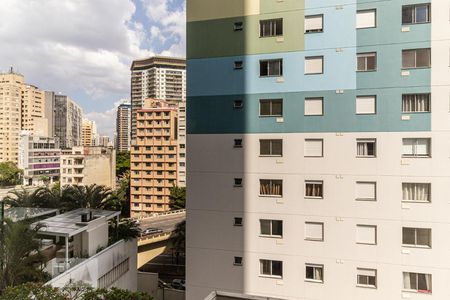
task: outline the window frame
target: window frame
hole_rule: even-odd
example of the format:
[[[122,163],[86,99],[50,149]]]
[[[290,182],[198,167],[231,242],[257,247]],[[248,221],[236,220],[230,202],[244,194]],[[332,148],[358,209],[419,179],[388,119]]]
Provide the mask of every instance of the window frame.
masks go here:
[[[259,99],[259,117],[283,117],[283,98],[271,98],[269,99]],[[266,115],[265,114],[261,114],[261,106],[262,102],[269,102],[270,106],[270,114]],[[273,114],[273,103],[275,102],[279,102],[281,105],[281,113],[280,115],[276,114]]]
[[[361,242],[357,240],[356,239],[356,244],[363,245],[377,245],[378,241],[378,227],[377,225],[365,224],[356,224],[356,228],[358,229],[358,227],[367,227],[376,229],[374,231],[375,235],[374,237],[374,241],[373,243]]]
[[[259,185],[260,189],[258,190],[260,191],[259,194],[260,197],[273,197],[282,198],[283,196],[283,180],[281,179],[259,179],[260,184]],[[261,194],[261,191],[262,181],[269,181],[271,193],[273,191],[274,181],[277,182],[281,183],[280,186],[280,194]]]
[[[402,5],[402,25],[413,25],[426,24],[431,23],[431,3],[416,3],[418,4],[414,4]],[[416,21],[417,15],[417,7],[421,7],[419,6],[426,6],[427,8],[427,21],[423,22],[418,22]],[[403,13],[404,8],[413,8],[411,19],[412,20],[411,23],[406,23],[404,22]]]
[[[427,69],[431,68],[432,65],[431,48],[416,48],[412,49],[402,49],[402,64],[401,69],[405,70],[418,69]],[[427,66],[417,66],[417,51],[420,50],[428,50],[429,56],[429,62]],[[403,54],[407,52],[414,52],[414,66],[412,67],[405,67],[404,65],[404,61]]]
[[[322,55],[317,55],[315,56],[305,56],[304,61],[305,66],[304,75],[319,75],[324,74],[324,56]],[[309,60],[317,59],[320,58],[322,63],[321,66],[321,72],[307,72],[306,69],[306,61]]]
[[[403,291],[419,293],[428,294],[432,294],[432,285],[433,287],[432,280],[432,274],[427,273],[409,272],[402,272],[403,278],[403,285],[402,289]],[[416,276],[416,289],[411,289],[405,288],[405,280],[404,282],[405,277],[404,273],[411,274],[415,274]],[[430,290],[419,290],[419,275],[424,275],[427,277],[429,277],[430,285]],[[408,276],[410,281],[411,281],[411,277],[409,276]]]
[[[241,217],[234,217],[233,220],[233,226],[240,227],[244,226],[243,225],[243,218]]]
[[[305,221],[304,236],[305,236],[304,239],[306,241],[320,242],[324,242],[324,222],[317,222],[309,221]],[[322,230],[321,237],[321,238],[308,237],[306,234],[306,224],[321,225]]]
[[[402,227],[402,247],[409,248],[411,248],[432,249],[432,228],[411,227]],[[414,231],[414,244],[405,244],[404,241],[404,230],[407,229],[413,229]],[[428,232],[429,238],[428,236],[429,241],[429,245],[422,244],[418,244],[418,231],[420,230],[424,230]]]
[[[376,72],[377,70],[378,64],[377,66],[378,61],[377,56],[377,52],[375,51],[371,52],[367,52],[357,53],[357,72]],[[374,65],[374,69],[368,69],[367,66],[368,65],[367,61],[367,57],[369,57],[369,55],[373,55],[375,61]],[[358,67],[359,65],[358,60],[360,57],[364,57],[365,65],[365,66],[364,70],[359,70]]]
[[[320,283],[324,283],[324,266],[323,264],[305,263],[305,277],[304,281],[309,282]],[[315,273],[314,271],[317,267],[318,268],[322,270],[321,273],[322,277],[321,279],[309,278],[307,276],[307,268],[312,268],[313,270],[313,274]]]
[[[283,157],[283,139],[259,139],[260,149],[259,157]],[[262,154],[261,151],[261,142],[269,142],[269,154]],[[273,151],[273,144],[276,140],[276,142],[281,142],[281,147],[280,145],[281,153],[279,154],[274,154]]]
[[[321,151],[321,155],[317,156],[307,156],[304,154],[304,157],[307,158],[323,158],[324,156],[324,139],[322,138],[305,138],[304,141],[304,151],[305,153],[305,146],[308,140],[309,141],[321,141],[321,146],[322,144]]]
[[[356,285],[357,287],[370,288],[376,289],[377,287],[377,269],[365,268],[357,268],[357,282]],[[369,278],[370,277],[374,277],[375,279],[375,283],[376,284],[372,285],[368,283],[367,284],[361,283],[359,281],[360,277],[365,277]],[[364,275],[360,275],[358,272],[359,271],[374,271],[375,275],[374,276]],[[367,282],[369,282],[368,280]]]
[[[402,157],[405,158],[431,158],[432,148],[432,142],[431,138],[427,137],[421,138],[407,137],[409,138],[402,138]],[[414,153],[412,154],[405,154],[403,153],[404,141],[407,140],[416,140],[416,141],[421,139],[425,139],[428,140],[427,146],[428,154],[426,155],[418,155]],[[417,145],[416,145],[412,147],[417,147]],[[418,151],[414,151],[412,152],[416,152]]]
[[[237,32],[239,31],[243,31],[244,27],[244,22],[242,21],[236,21],[238,22],[234,22],[233,27],[233,31]]]
[[[324,184],[323,180],[305,180],[304,183],[304,190],[305,188],[304,197],[306,199],[324,199]],[[321,185],[321,196],[308,196],[306,192],[307,192],[307,185],[309,184],[313,184],[313,191],[316,184],[317,185]]]
[[[283,36],[284,30],[283,18],[275,18],[273,19],[269,19],[259,20],[259,38],[263,38],[278,37]],[[270,29],[270,34],[266,35],[263,34],[263,23],[269,23]],[[277,32],[278,28],[277,23],[277,21],[281,21],[281,32],[279,35]]]
[[[378,23],[377,20],[377,14],[378,16],[377,9],[375,8],[369,8],[371,9],[367,9],[357,10],[356,13],[356,18],[358,18],[358,13],[370,12],[373,11],[374,13],[374,25],[369,27],[358,27],[357,19],[356,22],[356,28],[357,30],[362,29],[366,29],[377,28]]]
[[[324,97],[305,97],[304,100],[304,116],[324,116]],[[319,114],[306,114],[306,105],[307,101],[311,101],[314,100],[320,100],[321,102],[321,113]]]
[[[237,187],[242,187],[243,185],[243,178],[234,178],[234,185],[232,186]]]
[[[425,113],[430,113],[431,111],[431,93],[405,93],[407,94],[402,94],[402,113],[408,114]],[[415,102],[420,101],[417,98],[422,95],[426,95],[428,104],[427,103],[428,109],[429,110],[417,111],[408,111],[404,109],[405,105],[405,101],[413,101]],[[414,99],[405,99],[405,97],[409,97],[407,96],[415,96]],[[419,105],[415,103],[416,104],[414,104],[417,108]]]
[[[376,115],[377,113],[377,95],[357,95],[355,99],[355,114],[358,115]],[[363,98],[373,98],[374,100],[374,112],[368,113],[358,112],[358,99],[362,99]]]
[[[429,182],[402,182],[402,198],[402,202],[411,203],[431,203],[432,201],[432,184]],[[428,187],[428,200],[423,200],[405,199],[403,198],[404,196],[403,189],[404,191],[404,185],[408,185],[407,184],[411,185],[412,184],[420,184],[427,185]]]
[[[243,257],[239,256],[234,256],[233,263],[234,266],[242,266],[243,264]]]
[[[356,187],[359,184],[373,184],[374,186],[374,198],[361,198],[355,197],[355,200],[358,201],[377,201],[377,182],[375,181],[356,181]]]
[[[234,61],[233,69],[236,70],[242,70],[244,68],[244,64],[243,60],[236,60],[238,61]]]
[[[282,239],[283,237],[283,220],[267,219],[259,219],[260,226],[259,235],[260,237],[269,238],[273,238]],[[270,232],[269,234],[262,233],[262,226],[263,222],[269,222]],[[279,222],[281,226],[280,225],[281,231],[281,235],[273,233],[274,223],[275,222]]]
[[[357,138],[356,141],[356,157],[359,158],[376,158],[377,156],[377,139],[375,138]],[[375,153],[372,155],[368,155],[370,154],[364,155],[359,155],[358,152],[358,144],[360,143],[373,143],[374,145],[373,152]]]
[[[280,279],[283,278],[283,261],[268,259],[260,259],[260,269],[259,276],[261,277],[276,278]],[[270,262],[270,274],[264,274],[263,271],[263,261]],[[281,275],[274,275],[273,272],[273,264],[276,263],[280,263],[280,265]]]
[[[308,15],[304,16],[304,20],[309,19],[316,17],[321,17],[321,21],[322,25],[321,24],[321,29],[317,30],[317,29],[309,31],[306,30],[306,22],[305,20],[304,29],[304,34],[310,34],[319,33],[323,33],[324,31],[324,14],[316,14],[312,15]]]
[[[283,58],[278,58],[274,59],[265,59],[259,60],[260,69],[259,76],[260,78],[275,77],[282,77],[283,75]],[[272,62],[278,62],[279,64],[279,74],[270,74],[270,63]],[[267,63],[267,75],[261,75],[262,64],[264,63]]]
[[[235,100],[233,100],[233,108],[236,109],[242,109],[244,105],[243,100],[239,99]]]

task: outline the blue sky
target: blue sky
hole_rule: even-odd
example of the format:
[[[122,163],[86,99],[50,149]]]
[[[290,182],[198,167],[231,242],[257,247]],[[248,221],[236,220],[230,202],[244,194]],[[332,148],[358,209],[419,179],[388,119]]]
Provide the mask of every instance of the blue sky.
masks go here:
[[[82,107],[86,117],[97,122],[99,133],[112,135],[115,127],[115,106],[129,97],[130,68],[131,60],[157,54],[179,56],[185,56],[185,0],[5,0],[1,0],[0,39],[2,43],[0,50],[0,71],[6,71],[11,65],[17,71],[25,76],[27,83],[35,85],[42,89],[55,91],[68,95]]]

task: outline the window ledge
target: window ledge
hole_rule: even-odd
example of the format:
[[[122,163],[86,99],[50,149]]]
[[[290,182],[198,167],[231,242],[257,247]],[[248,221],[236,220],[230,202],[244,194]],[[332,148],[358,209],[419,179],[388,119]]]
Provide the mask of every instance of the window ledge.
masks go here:
[[[268,275],[260,274],[259,277],[264,278],[278,279],[282,279],[282,276],[274,275]]]
[[[431,69],[431,66],[426,66],[428,67],[402,67],[401,70],[407,70],[422,69]]]
[[[431,156],[422,156],[406,155],[402,155],[402,158],[431,158]]]
[[[403,249],[404,248],[408,248],[423,249],[432,249],[432,247],[431,246],[421,245],[416,245],[402,244]]]
[[[259,115],[260,118],[277,117],[275,118],[283,117],[283,115]]]
[[[284,157],[281,155],[259,155],[259,157]]]
[[[321,239],[305,238],[305,241],[321,242],[324,242],[324,239],[323,238]]]
[[[260,234],[259,237],[265,238],[269,238],[280,239],[280,241],[283,237],[284,236],[274,235],[268,235]]]
[[[422,290],[416,290],[406,289],[402,289],[402,292],[414,293],[423,294],[430,294],[431,296],[432,292],[430,289],[430,291]]]
[[[356,287],[366,288],[373,289],[377,289],[377,287],[372,285],[367,285],[357,284]]]
[[[283,198],[283,196],[279,195],[261,195],[260,193],[259,197],[270,198]]]
[[[320,283],[324,284],[323,283],[323,280],[321,280],[309,279],[305,278],[305,282]]]
[[[373,70],[356,70],[357,73],[366,73],[377,72],[377,69]]]
[[[431,204],[431,201],[415,200],[402,200],[402,203],[418,203],[427,204]]]
[[[370,201],[375,202],[378,200],[375,198],[355,198],[356,201]]]
[[[356,158],[377,158],[377,156],[356,156]]]
[[[306,199],[324,199],[324,197],[320,197],[308,196],[303,197]]]

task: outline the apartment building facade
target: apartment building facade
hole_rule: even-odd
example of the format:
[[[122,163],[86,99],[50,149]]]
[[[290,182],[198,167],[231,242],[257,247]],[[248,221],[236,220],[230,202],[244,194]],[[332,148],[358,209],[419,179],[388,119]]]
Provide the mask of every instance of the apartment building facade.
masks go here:
[[[187,300],[202,299],[215,290],[286,299],[446,299],[450,297],[447,280],[450,276],[450,265],[446,259],[450,246],[447,240],[450,223],[447,214],[449,187],[450,120],[449,105],[450,83],[449,52],[450,46],[449,1],[435,1],[259,0],[188,0],[187,5],[188,112],[187,269]]]
[[[130,163],[130,203],[131,217],[135,218],[144,217],[156,212],[163,212],[169,210],[169,204],[170,188],[176,185],[177,179],[177,151],[177,106],[164,101],[151,99],[146,99],[143,108],[136,112],[137,124],[136,139],[132,141]]]
[[[130,151],[131,133],[131,104],[124,103],[119,105],[117,109],[116,124],[116,148],[118,152],[126,151]]]
[[[131,67],[131,104],[132,108],[131,123],[131,138],[134,139],[136,132],[136,112],[143,107],[144,100],[149,98],[163,100],[173,102],[178,102],[186,99],[186,60],[182,58],[154,56],[149,58],[134,60]]]
[[[35,135],[31,132],[27,131],[22,131],[20,135],[18,167],[23,170],[23,185],[39,185],[50,184],[60,179],[60,159],[61,151],[55,138],[51,138],[42,136]]]
[[[54,96],[55,103],[54,106],[54,134],[56,138],[58,138],[61,149],[67,149],[71,148],[75,146],[80,146],[82,139],[82,112],[81,107],[77,104],[69,97],[65,95],[60,95],[58,94]]]
[[[98,136],[96,124],[95,122],[85,118],[83,118],[82,121],[82,138],[81,145],[84,146],[96,146],[98,143]]]

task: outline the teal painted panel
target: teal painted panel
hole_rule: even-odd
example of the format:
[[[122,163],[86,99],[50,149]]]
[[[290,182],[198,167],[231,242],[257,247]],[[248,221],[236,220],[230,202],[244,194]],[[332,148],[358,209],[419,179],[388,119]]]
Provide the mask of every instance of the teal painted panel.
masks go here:
[[[187,103],[188,133],[193,134],[246,133],[288,133],[311,132],[386,132],[409,131],[427,131],[431,130],[430,113],[410,114],[411,119],[407,121],[401,121],[401,93],[430,92],[429,88],[394,88],[383,90],[378,89],[361,91],[351,90],[345,90],[343,94],[338,94],[334,91],[262,94],[201,97],[189,97]],[[268,98],[283,98],[284,122],[278,123],[275,117],[259,117],[259,100]],[[357,95],[377,95],[377,115],[355,115],[355,100]],[[304,116],[304,97],[324,97],[324,116]],[[244,107],[240,109],[233,109],[233,101],[241,98],[244,102]]]

